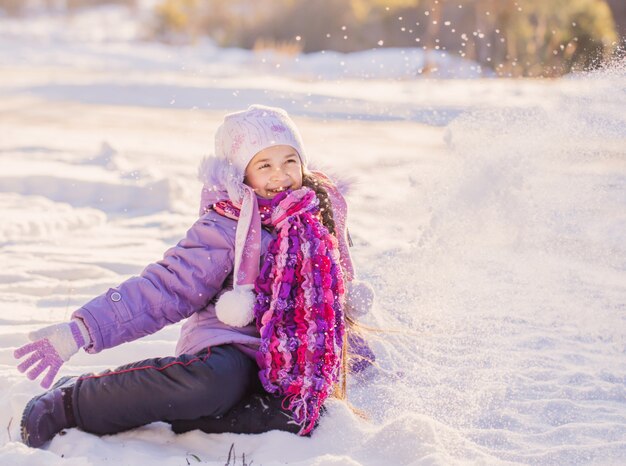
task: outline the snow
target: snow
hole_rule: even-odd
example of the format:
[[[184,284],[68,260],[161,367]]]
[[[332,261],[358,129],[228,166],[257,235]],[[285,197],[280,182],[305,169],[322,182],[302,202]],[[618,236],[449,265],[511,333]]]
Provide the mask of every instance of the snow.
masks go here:
[[[177,48],[141,41],[135,25],[118,9],[99,9],[74,16],[70,23],[60,17],[0,21],[0,245],[4,267],[0,273],[0,442],[0,463],[16,465],[195,464],[225,464],[233,444],[237,461],[267,465],[490,464],[622,464],[626,451],[626,72],[623,62],[603,71],[556,80],[497,80],[464,73],[445,80],[408,76],[403,55],[417,68],[420,60],[416,51],[381,50],[344,55],[330,53],[291,58],[277,68],[268,56],[240,50],[221,50],[209,43]],[[74,308],[137,272],[176,242],[196,218],[200,187],[195,175],[202,156],[211,152],[213,133],[225,111],[244,108],[251,103],[281,105],[292,113],[317,164],[356,179],[350,195],[350,225],[358,271],[377,291],[376,307],[363,323],[382,330],[370,336],[380,365],[349,383],[350,402],[369,416],[365,421],[339,402],[329,402],[329,412],[311,440],[276,431],[260,435],[173,434],[165,423],[156,423],[125,433],[100,438],[72,428],[38,451],[19,443],[19,421],[25,403],[42,389],[17,372],[12,352],[26,342],[28,331],[68,319]],[[137,359],[173,353],[179,327],[175,324],[152,336],[94,355],[78,354],[62,368],[61,375],[97,371]],[[115,32],[96,15],[116,18]]]

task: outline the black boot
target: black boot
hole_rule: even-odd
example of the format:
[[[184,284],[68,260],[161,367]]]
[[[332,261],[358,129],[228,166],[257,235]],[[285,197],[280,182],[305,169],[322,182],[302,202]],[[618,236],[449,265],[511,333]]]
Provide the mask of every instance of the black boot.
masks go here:
[[[172,429],[176,434],[198,429],[207,433],[237,433],[256,434],[276,430],[287,431],[295,434],[300,431],[300,426],[294,422],[290,411],[283,409],[282,404],[283,398],[278,398],[268,394],[252,394],[246,398],[224,415],[220,417],[204,417],[193,420],[179,420],[171,422]]]
[[[21,433],[22,441],[28,446],[37,448],[43,445],[63,429],[77,427],[72,406],[72,395],[73,387],[76,377],[63,377],[50,389],[42,394],[30,400],[26,406],[21,421]]]

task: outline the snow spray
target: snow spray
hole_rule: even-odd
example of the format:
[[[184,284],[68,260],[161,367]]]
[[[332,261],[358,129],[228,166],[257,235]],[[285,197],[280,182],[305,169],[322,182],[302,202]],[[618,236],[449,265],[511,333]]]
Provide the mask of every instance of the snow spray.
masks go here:
[[[615,434],[626,415],[623,411],[626,289],[626,60],[601,70],[544,83],[549,90],[548,98],[515,105],[474,109],[459,116],[444,131],[448,152],[434,179],[412,172],[416,194],[398,208],[415,233],[407,250],[388,253],[376,266],[380,276],[378,318],[379,325],[406,329],[407,333],[389,333],[376,348],[391,380],[377,380],[367,389],[375,418],[428,439],[431,432],[449,455],[470,460],[479,451],[500,460],[562,464],[589,460],[601,463],[625,455],[623,444],[604,450],[585,447],[591,438],[600,443]],[[562,435],[567,428],[567,448],[551,449],[552,435]],[[543,452],[535,458],[531,451]]]

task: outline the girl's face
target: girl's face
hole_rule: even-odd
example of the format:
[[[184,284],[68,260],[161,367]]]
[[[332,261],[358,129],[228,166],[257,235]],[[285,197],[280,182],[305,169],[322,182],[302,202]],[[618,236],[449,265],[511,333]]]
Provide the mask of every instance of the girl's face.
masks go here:
[[[244,182],[249,186],[260,196],[264,198],[271,199],[280,192],[289,189],[295,190],[302,187],[302,166],[299,155],[293,147],[286,145],[279,145],[267,148],[257,153],[251,160],[246,168]]]

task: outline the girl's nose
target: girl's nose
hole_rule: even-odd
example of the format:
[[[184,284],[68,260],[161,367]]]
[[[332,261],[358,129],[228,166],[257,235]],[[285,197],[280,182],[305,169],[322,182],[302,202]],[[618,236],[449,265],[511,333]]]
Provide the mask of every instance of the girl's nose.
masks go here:
[[[276,168],[278,169],[272,171],[272,179],[275,180],[279,181],[288,178],[288,173],[284,170],[280,168]]]

